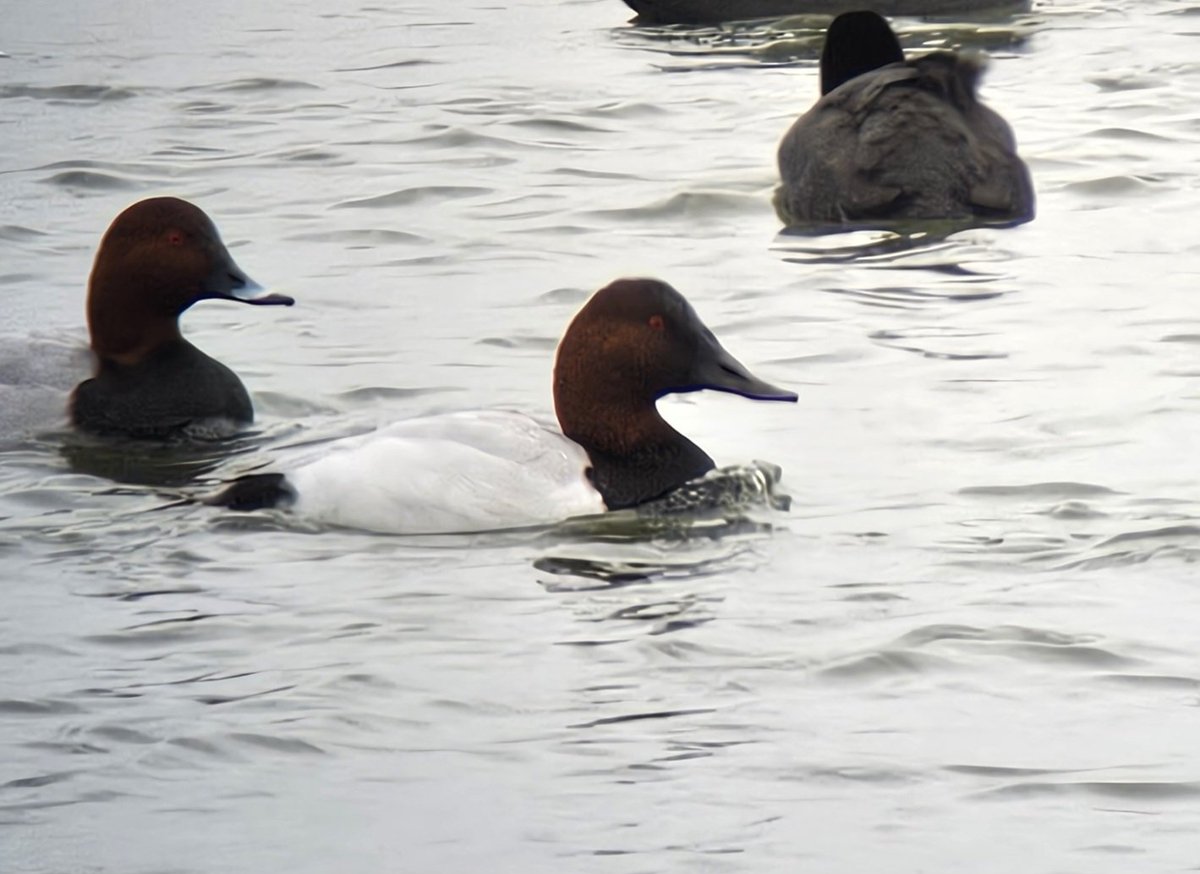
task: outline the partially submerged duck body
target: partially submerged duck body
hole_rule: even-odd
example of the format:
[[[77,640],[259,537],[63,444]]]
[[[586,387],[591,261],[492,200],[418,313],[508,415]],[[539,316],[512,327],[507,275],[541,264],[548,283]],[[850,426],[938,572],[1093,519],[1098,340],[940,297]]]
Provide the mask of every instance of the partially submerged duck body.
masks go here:
[[[207,502],[241,511],[280,506],[314,522],[386,533],[413,534],[483,531],[551,524],[571,517],[645,505],[714,470],[712,458],[658,415],[655,402],[666,394],[712,389],[759,400],[796,401],[796,395],[758,379],[724,349],[680,293],[656,279],[618,280],[594,294],[572,321],[559,344],[554,374],[555,409],[561,430],[554,430],[519,412],[471,411],[401,421],[366,435],[333,442],[277,472],[244,476]]]
[[[817,14],[835,15],[863,7],[862,0],[624,0],[637,15],[638,24],[714,24],[723,22],[764,18],[780,18],[794,15]],[[892,16],[951,16],[1023,11],[1029,8],[1029,0],[877,0],[871,6],[877,12]]]
[[[977,58],[939,51],[907,62],[886,21],[873,13],[858,12],[841,16],[830,26],[821,62],[822,98],[794,123],[781,142],[778,157],[781,182],[774,201],[781,219],[786,225],[854,223],[916,219],[956,219],[1003,223],[1027,222],[1034,216],[1035,198],[1028,169],[1017,154],[1015,139],[1005,119],[979,101],[976,91],[982,66]]]
[[[95,375],[76,386],[69,404],[70,419],[77,428],[90,433],[152,439],[226,436],[253,421],[253,407],[244,385],[232,370],[182,338],[177,320],[184,311],[199,300],[220,299],[259,305],[292,305],[291,297],[267,293],[236,266],[209,217],[195,205],[174,197],[156,197],[135,203],[116,217],[102,239],[90,277],[87,310],[91,346],[96,362]]]
[[[243,510],[277,507],[325,525],[389,533],[412,534],[485,531],[549,524],[568,517],[603,513],[606,508],[601,496],[584,475],[589,462],[583,449],[543,423],[516,411],[480,410],[441,414],[400,421],[357,437],[338,440],[286,465],[285,474],[256,474],[239,480],[213,502]]]
[[[253,404],[242,382],[230,368],[180,338],[178,342],[165,345],[128,364],[100,363],[95,376],[79,384],[72,394],[70,409],[72,422],[81,430],[100,435],[122,436],[140,439],[214,439],[229,436],[253,422]]]

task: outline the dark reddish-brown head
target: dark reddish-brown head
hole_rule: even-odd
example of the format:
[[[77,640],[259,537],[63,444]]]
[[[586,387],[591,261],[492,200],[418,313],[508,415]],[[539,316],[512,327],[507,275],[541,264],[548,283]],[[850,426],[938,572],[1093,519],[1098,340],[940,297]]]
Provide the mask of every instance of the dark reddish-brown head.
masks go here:
[[[156,197],[135,203],[117,216],[102,239],[90,277],[87,312],[92,348],[102,358],[132,363],[164,343],[179,339],[178,316],[196,301],[207,299],[224,299],[262,305],[292,305],[292,297],[266,293],[237,267],[207,215],[192,203],[173,197]]]
[[[651,279],[621,279],[596,292],[575,317],[559,345],[554,376],[555,407],[564,433],[588,448],[589,434],[610,430],[619,442],[650,424],[645,414],[653,411],[655,401],[664,395],[710,389],[734,393],[753,399],[795,401],[797,394],[773,386],[755,377],[722,347],[682,295],[666,283]]]

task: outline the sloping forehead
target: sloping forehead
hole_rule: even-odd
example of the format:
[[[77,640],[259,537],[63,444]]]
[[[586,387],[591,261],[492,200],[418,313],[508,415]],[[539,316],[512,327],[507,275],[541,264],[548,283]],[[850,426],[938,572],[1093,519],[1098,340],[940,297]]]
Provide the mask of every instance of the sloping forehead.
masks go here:
[[[114,239],[125,238],[138,238],[154,236],[173,228],[204,237],[218,237],[217,229],[211,220],[201,209],[186,201],[171,197],[158,197],[140,201],[126,208],[113,222],[106,237]]]
[[[652,279],[619,279],[595,294],[592,302],[594,309],[609,316],[642,318],[656,313],[668,317],[684,317],[692,310],[682,295],[663,281]]]

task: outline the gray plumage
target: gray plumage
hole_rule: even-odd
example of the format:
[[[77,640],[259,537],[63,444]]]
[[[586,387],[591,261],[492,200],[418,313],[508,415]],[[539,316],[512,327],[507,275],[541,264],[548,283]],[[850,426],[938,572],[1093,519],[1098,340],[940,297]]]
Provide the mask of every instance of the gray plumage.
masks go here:
[[[903,219],[973,219],[1026,222],[1034,216],[1034,193],[1028,170],[1018,155],[1012,130],[998,114],[980,102],[975,91],[983,67],[977,58],[939,51],[917,59],[888,63],[830,86],[830,90],[792,126],[781,142],[778,159],[782,183],[776,194],[776,208],[785,224],[861,222]],[[822,62],[823,79],[827,77],[828,42],[839,22],[834,20]]]

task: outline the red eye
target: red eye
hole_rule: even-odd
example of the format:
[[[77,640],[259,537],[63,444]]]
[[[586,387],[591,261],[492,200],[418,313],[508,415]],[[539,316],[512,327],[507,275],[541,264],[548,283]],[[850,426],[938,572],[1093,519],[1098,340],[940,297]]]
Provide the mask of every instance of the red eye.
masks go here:
[[[168,232],[167,237],[167,241],[172,245],[178,246],[182,244],[184,239],[182,233],[176,229]]]
[[[650,328],[656,331],[662,331],[664,328],[664,321],[661,315],[656,314],[651,316],[648,321]]]

